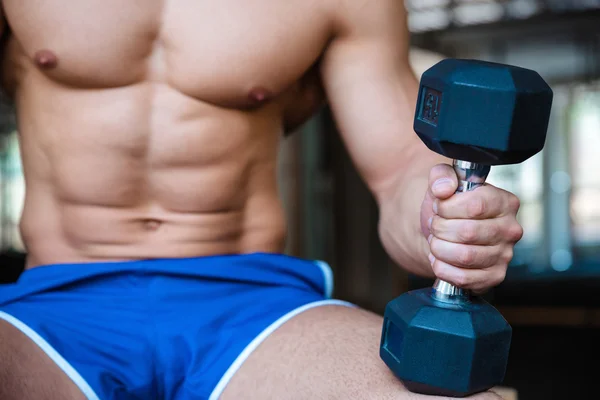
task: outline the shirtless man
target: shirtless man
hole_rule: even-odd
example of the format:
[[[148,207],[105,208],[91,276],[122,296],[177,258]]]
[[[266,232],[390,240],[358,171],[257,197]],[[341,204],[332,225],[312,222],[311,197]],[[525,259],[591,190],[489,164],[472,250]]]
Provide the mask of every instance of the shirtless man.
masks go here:
[[[276,150],[285,130],[302,124],[321,104],[320,81],[354,162],[378,202],[381,212],[380,237],[391,257],[414,273],[438,277],[466,288],[483,291],[501,282],[522,230],[515,217],[520,203],[514,195],[489,185],[459,196],[451,196],[458,183],[448,161],[425,149],[411,128],[417,82],[408,62],[408,37],[402,0],[243,1],[239,0],[2,0],[7,38],[3,59],[4,88],[15,100],[26,183],[22,236],[27,249],[27,268],[17,283],[0,287],[0,399],[17,399],[426,399],[408,392],[378,357],[382,317],[330,298],[329,270],[325,264],[282,255],[286,227],[276,186]],[[498,398],[492,393],[482,393],[476,399]]]

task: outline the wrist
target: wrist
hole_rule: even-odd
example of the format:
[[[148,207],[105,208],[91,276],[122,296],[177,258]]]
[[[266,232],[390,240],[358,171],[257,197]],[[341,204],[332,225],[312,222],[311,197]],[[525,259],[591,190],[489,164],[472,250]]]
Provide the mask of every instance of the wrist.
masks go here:
[[[419,208],[407,209],[392,197],[387,201],[382,202],[380,206],[379,233],[380,239],[385,250],[392,260],[404,269],[413,274],[424,277],[434,277],[432,269],[428,257],[430,252],[429,245],[425,236],[422,231]]]

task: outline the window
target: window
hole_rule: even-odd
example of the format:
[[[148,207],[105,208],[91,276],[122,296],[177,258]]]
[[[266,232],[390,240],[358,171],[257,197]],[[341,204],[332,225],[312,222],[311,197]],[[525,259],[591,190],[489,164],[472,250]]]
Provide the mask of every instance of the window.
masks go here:
[[[580,85],[573,88],[572,110],[569,117],[570,137],[570,164],[572,180],[572,187],[570,213],[573,225],[573,235],[574,245],[581,249],[582,254],[599,247],[600,243],[600,108],[600,85]]]
[[[520,165],[493,167],[487,182],[519,195],[522,205],[518,218],[526,233],[516,248],[514,263],[518,265],[526,264],[534,269],[564,271],[591,266],[594,270],[600,272],[600,267],[588,261],[596,259],[600,245],[600,159],[600,85],[596,83],[554,85],[555,101],[546,145],[543,151]]]
[[[0,137],[0,191],[1,195],[0,200],[0,210],[1,214],[0,225],[0,234],[2,251],[9,249],[20,251],[24,249],[19,230],[19,223],[22,210],[25,192],[25,187],[21,163],[17,133],[14,131]]]

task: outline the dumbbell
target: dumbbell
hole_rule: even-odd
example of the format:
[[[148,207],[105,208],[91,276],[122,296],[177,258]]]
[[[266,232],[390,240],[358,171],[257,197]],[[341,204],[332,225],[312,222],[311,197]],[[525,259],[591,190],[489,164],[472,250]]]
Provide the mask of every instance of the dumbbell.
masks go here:
[[[427,70],[421,78],[414,123],[414,130],[429,149],[454,160],[453,165],[459,181],[457,193],[472,190],[484,184],[491,166],[521,163],[541,151],[545,142],[553,98],[553,91],[537,72],[514,66],[474,60],[446,59]],[[380,348],[380,357],[410,391],[430,395],[463,397],[487,390],[502,383],[505,376],[513,330],[497,309],[480,297],[438,279],[432,287],[410,291],[389,302],[385,309]]]

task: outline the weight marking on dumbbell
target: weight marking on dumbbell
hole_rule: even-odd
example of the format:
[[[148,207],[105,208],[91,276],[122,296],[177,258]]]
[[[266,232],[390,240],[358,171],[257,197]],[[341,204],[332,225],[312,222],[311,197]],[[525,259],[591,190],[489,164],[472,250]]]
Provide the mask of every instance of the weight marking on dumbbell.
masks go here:
[[[435,126],[437,126],[441,103],[441,99],[442,93],[438,91],[428,87],[424,87],[422,100],[421,111],[419,117],[422,121],[429,123]]]

